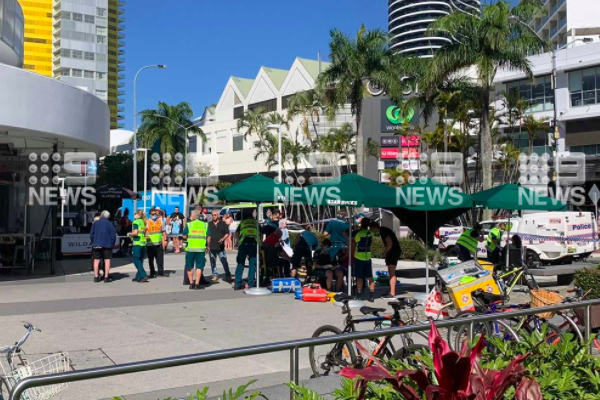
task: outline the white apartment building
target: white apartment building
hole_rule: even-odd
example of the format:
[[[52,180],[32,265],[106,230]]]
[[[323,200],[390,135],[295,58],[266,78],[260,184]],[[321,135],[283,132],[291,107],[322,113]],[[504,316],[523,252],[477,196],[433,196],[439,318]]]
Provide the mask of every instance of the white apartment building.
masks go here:
[[[548,10],[545,16],[534,18],[529,24],[535,32],[552,43],[555,48],[563,48],[569,43],[584,36],[590,38],[594,41],[600,41],[600,22],[599,18],[600,12],[600,1],[596,0],[544,0],[544,4]]]
[[[247,111],[262,107],[271,112],[278,112],[285,116],[289,99],[296,93],[314,89],[319,73],[328,67],[330,63],[300,58],[296,58],[289,70],[261,67],[254,79],[230,77],[225,86],[221,96],[216,104],[206,108],[202,118],[203,122],[200,126],[208,138],[205,142],[199,137],[190,139],[190,164],[205,163],[213,165],[213,173],[223,180],[239,180],[253,174],[269,172],[263,157],[255,160],[258,144],[258,137],[244,138],[244,132],[238,131],[238,119]],[[347,107],[339,110],[334,121],[328,121],[325,116],[321,116],[317,124],[317,134],[322,135],[328,133],[333,128],[339,127],[345,123],[356,124],[350,109]],[[298,131],[298,138],[308,144],[300,128],[302,117],[298,116],[291,122],[289,131],[282,133],[293,138]],[[273,167],[270,172],[275,175],[278,167]]]
[[[495,88],[496,93],[518,91],[520,97],[530,101],[532,106],[528,111],[539,118],[547,118],[550,127],[554,112],[554,103],[557,108],[557,117],[560,134],[558,145],[560,151],[584,152],[588,162],[587,181],[600,180],[600,108],[600,43],[590,43],[568,48],[556,52],[557,77],[556,104],[554,100],[554,91],[551,84],[552,64],[551,53],[530,57],[536,81],[532,82],[523,75],[510,71],[498,71]],[[548,140],[543,134],[534,139],[534,146],[542,149]],[[527,134],[524,132],[521,147],[528,148]],[[497,101],[497,113],[502,110],[502,101]]]

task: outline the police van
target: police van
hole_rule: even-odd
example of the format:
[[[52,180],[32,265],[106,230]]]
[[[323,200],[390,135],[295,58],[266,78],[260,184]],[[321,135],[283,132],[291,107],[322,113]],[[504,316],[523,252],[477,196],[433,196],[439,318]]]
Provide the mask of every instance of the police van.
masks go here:
[[[598,248],[597,241],[598,235],[596,221],[593,213],[587,212],[545,212],[543,213],[532,213],[509,219],[512,226],[510,231],[511,235],[518,234],[521,238],[526,251],[526,261],[529,267],[535,267],[545,264],[569,264],[576,260],[587,258],[590,254]],[[442,252],[446,252],[449,256],[457,254],[455,246],[460,234],[454,234],[441,237],[438,247]],[[508,219],[481,221],[483,235],[486,239],[490,230],[502,222],[508,223]],[[478,258],[487,258],[486,240],[478,244]],[[506,244],[507,234],[503,234],[502,247]]]

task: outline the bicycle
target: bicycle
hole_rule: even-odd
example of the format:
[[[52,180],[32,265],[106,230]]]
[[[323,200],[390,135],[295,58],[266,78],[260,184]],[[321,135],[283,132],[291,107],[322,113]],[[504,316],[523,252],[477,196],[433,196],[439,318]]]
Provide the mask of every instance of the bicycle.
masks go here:
[[[430,351],[428,346],[415,344],[409,334],[399,334],[403,346],[396,350],[392,342],[392,335],[381,338],[368,339],[366,346],[357,341],[356,347],[347,341],[334,344],[332,348],[328,349],[322,354],[316,350],[316,346],[309,347],[309,358],[314,377],[327,376],[332,372],[336,373],[345,367],[363,368],[372,364],[372,357],[403,359],[425,350]],[[344,330],[330,325],[324,325],[317,329],[312,336],[312,338],[356,332],[356,324],[373,322],[376,329],[383,329],[389,327],[398,327],[417,323],[416,313],[417,301],[413,299],[397,298],[397,302],[388,302],[395,312],[391,315],[379,315],[387,310],[383,308],[361,307],[360,312],[366,316],[371,315],[370,317],[355,319],[348,304],[353,297],[343,294],[336,294],[334,300],[342,303],[342,314],[346,315]],[[408,321],[404,321],[400,315],[400,311],[405,311],[408,317]],[[419,331],[417,334],[427,340],[427,336]],[[361,354],[363,347],[369,354]],[[406,310],[411,310],[411,316]]]
[[[23,346],[33,332],[41,332],[41,330],[29,323],[25,323],[24,327],[27,331],[22,338],[13,345],[0,348],[0,355],[6,357],[6,363],[0,359],[0,367],[2,374],[0,377],[0,400],[7,400],[10,392],[17,382],[30,376],[59,373],[71,370],[69,355],[65,353],[56,353],[34,361],[31,361],[24,358]],[[69,384],[58,384],[28,389],[23,396],[26,400],[47,400],[61,392],[67,388]],[[20,365],[16,364],[18,358]]]

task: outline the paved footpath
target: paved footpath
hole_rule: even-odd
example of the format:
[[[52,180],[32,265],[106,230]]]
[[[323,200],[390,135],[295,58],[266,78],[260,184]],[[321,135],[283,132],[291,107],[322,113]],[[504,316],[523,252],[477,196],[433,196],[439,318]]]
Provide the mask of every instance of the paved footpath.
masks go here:
[[[89,270],[89,259],[61,260],[65,274],[60,276],[8,281],[6,276],[0,276],[0,345],[12,343],[24,333],[23,322],[28,321],[41,328],[42,332],[31,336],[25,347],[26,353],[38,355],[61,351],[68,351],[75,369],[112,365],[136,361],[310,337],[316,328],[325,324],[341,326],[343,321],[340,309],[329,303],[305,303],[285,294],[262,297],[251,297],[235,291],[223,281],[204,290],[192,291],[182,285],[184,255],[168,254],[165,259],[165,268],[176,272],[169,278],[158,278],[146,284],[130,282],[136,270],[127,260],[117,259],[112,274],[119,279],[109,284],[92,282],[93,275]],[[105,399],[118,395],[130,400],[154,399],[168,397],[182,397],[201,387],[210,386],[212,394],[219,395],[223,389],[242,384],[251,379],[260,379],[253,387],[273,386],[289,381],[289,353],[285,352],[196,365],[75,383],[60,397],[64,399],[90,400]],[[310,377],[307,351],[303,350],[300,357],[301,379]],[[229,253],[230,266],[234,267],[235,253]],[[383,300],[377,300],[375,306],[387,306]]]
[[[168,254],[165,258],[165,269],[174,271],[170,278],[159,278],[144,284],[130,282],[136,271],[129,259],[116,259],[111,275],[118,279],[108,284],[92,282],[93,276],[89,269],[89,259],[61,260],[62,275],[10,281],[6,275],[0,276],[0,345],[13,343],[24,333],[23,322],[28,321],[41,328],[43,332],[32,335],[24,349],[34,358],[47,353],[65,351],[69,353],[75,369],[114,365],[136,361],[310,337],[317,327],[326,324],[342,326],[343,320],[340,309],[329,303],[304,303],[287,294],[253,297],[232,290],[229,284],[222,282],[200,291],[192,291],[182,285],[184,254]],[[61,395],[61,399],[94,400],[123,396],[127,400],[153,400],[170,397],[182,398],[202,387],[209,386],[211,395],[219,395],[223,390],[243,384],[252,379],[259,379],[253,388],[265,388],[271,399],[286,398],[288,391],[280,385],[289,381],[289,353],[283,352],[231,360],[221,361],[74,383]],[[423,299],[424,279],[402,280],[404,289],[409,296],[416,290]],[[328,393],[339,383],[334,379],[309,383],[321,393]],[[309,379],[310,373],[307,350],[300,350],[301,379]],[[401,268],[423,267],[423,263],[403,263]],[[382,260],[374,260],[375,270],[385,269]],[[235,265],[235,252],[227,255],[233,271]],[[387,307],[385,300],[376,300],[374,307]]]

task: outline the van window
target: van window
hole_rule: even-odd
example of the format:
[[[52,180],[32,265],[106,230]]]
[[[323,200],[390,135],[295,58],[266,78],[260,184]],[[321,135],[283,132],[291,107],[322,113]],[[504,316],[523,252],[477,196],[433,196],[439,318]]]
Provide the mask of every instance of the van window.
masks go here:
[[[498,224],[495,222],[491,222],[493,223],[482,223],[482,231],[487,233],[488,232]]]

